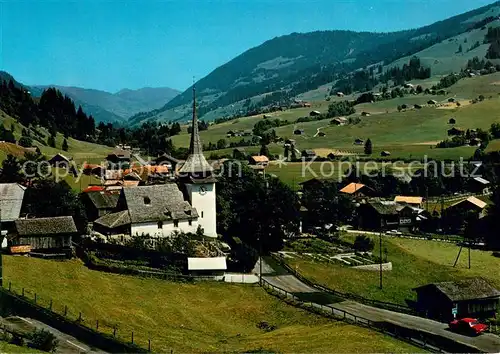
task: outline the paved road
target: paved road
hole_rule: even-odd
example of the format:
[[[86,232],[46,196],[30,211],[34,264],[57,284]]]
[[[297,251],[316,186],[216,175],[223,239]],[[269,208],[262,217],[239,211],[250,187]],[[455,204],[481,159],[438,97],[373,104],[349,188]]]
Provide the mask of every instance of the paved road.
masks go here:
[[[56,353],[106,353],[106,352],[93,348],[79,341],[75,338],[34,319],[15,316],[11,317],[5,318],[0,318],[0,323],[11,330],[22,333],[29,333],[36,329],[43,329],[50,332],[56,336],[58,343]]]
[[[390,311],[369,306],[352,301],[344,301],[342,302],[328,305],[336,309],[342,311],[346,311],[354,315],[368,319],[375,322],[387,322],[396,324],[400,326],[434,334],[454,340],[454,341],[475,347],[481,351],[491,353],[500,353],[500,337],[493,334],[488,333],[475,337],[464,336],[447,330],[447,324],[423,318]],[[280,276],[265,276],[262,278],[273,285],[290,292],[316,292],[319,291],[305,284],[293,275],[282,275]],[[317,307],[322,306],[316,303]]]

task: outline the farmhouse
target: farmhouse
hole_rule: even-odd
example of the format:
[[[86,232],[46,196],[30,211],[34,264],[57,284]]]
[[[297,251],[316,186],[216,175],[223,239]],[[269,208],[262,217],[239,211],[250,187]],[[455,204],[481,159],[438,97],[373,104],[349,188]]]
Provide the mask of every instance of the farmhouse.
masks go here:
[[[438,104],[437,103],[437,101],[435,100],[429,100],[427,103],[427,104],[432,105]]]
[[[466,317],[483,318],[494,317],[496,312],[500,311],[500,292],[483,279],[479,278],[468,279],[468,280],[433,283],[412,289],[417,292],[417,307],[419,311],[425,313],[429,317],[447,321],[454,318],[453,309],[456,309],[456,318],[462,318]]]
[[[464,200],[458,202],[452,205],[448,209],[449,211],[462,212],[462,213],[469,212],[474,212],[479,213],[480,217],[484,214],[487,203],[473,196],[472,196]]]
[[[383,151],[379,154],[383,157],[387,157],[391,155],[392,154],[388,151]]]
[[[337,97],[344,97],[344,93],[342,92],[338,92],[336,93]]]
[[[315,151],[310,149],[306,149],[301,152],[301,156],[306,160],[311,160],[315,158],[316,156],[316,155]]]
[[[269,163],[269,159],[267,156],[261,155],[258,155],[254,156],[250,156],[249,160],[249,164],[255,166],[267,167]]]
[[[450,118],[448,122],[450,124],[456,124],[456,119],[454,118]]]
[[[366,112],[362,112],[361,115],[365,117],[369,117],[370,115],[370,113]]]
[[[380,231],[384,230],[399,229],[409,230],[416,226],[416,210],[408,205],[401,205],[393,201],[371,200],[365,204],[361,204],[358,210],[359,217],[358,222],[361,228],[371,230],[375,230]]]
[[[448,136],[461,136],[465,134],[465,131],[463,129],[455,127],[453,127],[447,131]]]
[[[71,253],[71,248],[72,236],[77,234],[77,229],[72,216],[62,216],[58,217],[52,217],[29,219],[19,219],[15,221],[15,229],[9,237],[9,247],[14,247],[23,245],[28,246],[30,251],[37,251],[43,253],[64,253],[69,256]]]
[[[359,183],[355,183],[353,182],[344,187],[340,190],[341,193],[348,194],[354,197],[359,197],[372,196],[374,195],[374,191],[369,187],[368,187],[363,184]]]
[[[486,194],[490,192],[490,182],[487,180],[481,177],[475,177],[470,180],[470,188],[473,192],[478,193]]]
[[[60,167],[68,167],[70,164],[70,159],[62,154],[60,153],[58,153],[55,155],[50,159],[48,161],[51,166]]]
[[[337,125],[339,126],[346,125],[348,121],[346,118],[342,117],[337,117],[339,118],[335,118],[330,121],[330,124]]]
[[[422,106],[418,104],[414,104],[414,108],[417,109],[421,109],[422,107]]]
[[[108,162],[108,166],[113,167],[113,165],[119,165],[123,167],[122,165],[128,165],[130,162],[131,157],[131,153],[130,150],[126,150],[120,149],[119,148],[114,150],[109,154],[108,155],[106,159]]]
[[[294,135],[300,135],[304,134],[304,130],[302,129],[297,129],[295,130],[294,131]]]
[[[98,164],[85,164],[82,166],[82,170],[83,174],[88,175],[103,176],[105,172],[105,168],[102,166]]]
[[[323,137],[326,136],[326,133],[322,132],[319,132],[318,135],[319,137]]]
[[[357,138],[356,140],[355,138],[354,145],[362,145],[364,144],[364,140],[362,139]]]
[[[314,110],[312,111],[311,111],[309,115],[312,117],[318,116],[322,115],[320,114],[322,113],[316,110]]]
[[[396,196],[394,200],[394,202],[398,203],[407,204],[411,206],[417,207],[421,207],[422,205],[423,199],[422,197],[414,196]]]
[[[92,191],[92,190],[82,194],[82,201],[85,207],[87,217],[89,221],[93,221],[103,216],[112,212],[115,210],[118,202],[119,195],[107,192],[103,190],[98,190]],[[95,186],[94,187],[102,188],[103,187]]]

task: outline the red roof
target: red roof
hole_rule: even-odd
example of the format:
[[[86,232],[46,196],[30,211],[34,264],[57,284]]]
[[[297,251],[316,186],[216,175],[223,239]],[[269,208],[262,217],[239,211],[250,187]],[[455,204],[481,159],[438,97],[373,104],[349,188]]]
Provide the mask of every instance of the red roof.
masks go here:
[[[88,187],[82,191],[86,193],[91,192],[97,192],[104,191],[104,187],[100,186],[90,186]]]

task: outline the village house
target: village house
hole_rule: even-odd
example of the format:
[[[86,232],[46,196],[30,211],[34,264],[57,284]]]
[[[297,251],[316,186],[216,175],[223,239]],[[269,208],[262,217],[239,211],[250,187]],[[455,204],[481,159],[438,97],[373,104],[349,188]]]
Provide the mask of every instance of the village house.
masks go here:
[[[326,135],[326,133],[320,131],[318,134],[319,137],[325,137]]]
[[[461,213],[463,214],[469,212],[473,212],[477,213],[480,218],[484,216],[486,209],[487,203],[473,196],[471,196],[466,199],[458,202],[450,206],[448,209],[449,212]]]
[[[450,124],[456,124],[456,119],[454,118],[450,118],[448,122]]]
[[[297,129],[295,130],[294,131],[294,135],[302,135],[304,134],[304,130],[302,129]]]
[[[67,168],[70,166],[70,162],[71,160],[67,157],[60,153],[58,153],[55,155],[50,159],[48,161],[51,166],[58,167],[62,167]]]
[[[342,92],[338,92],[336,93],[337,97],[344,97],[344,93]]]
[[[101,177],[104,175],[105,171],[105,167],[102,166],[98,164],[89,164],[85,163],[82,167],[82,173],[86,175],[94,175],[96,176]]]
[[[269,159],[267,156],[261,155],[258,155],[254,156],[250,156],[249,159],[249,164],[252,166],[258,166],[263,168],[267,167],[269,163]]]
[[[364,145],[365,141],[362,139],[355,139],[354,141],[354,145]]]
[[[375,200],[371,200],[366,203],[359,206],[358,211],[358,223],[360,228],[367,230],[384,231],[396,229],[404,231],[410,231],[417,227],[417,219],[418,211],[408,205],[402,205],[393,201]]]
[[[309,115],[312,117],[320,116],[321,114],[322,113],[316,110],[312,110],[314,111],[311,111]]]
[[[72,253],[72,236],[77,235],[77,229],[72,216],[60,216],[58,217],[51,217],[28,219],[19,219],[14,222],[15,226],[14,231],[9,236],[9,246],[12,253],[22,253],[33,252],[46,254],[59,255],[63,254],[70,257]],[[17,247],[19,246],[29,246],[27,247]]]
[[[165,153],[159,156],[158,156],[154,162],[154,164],[158,166],[160,165],[164,165],[168,167],[171,171],[176,171],[178,166],[182,161],[171,156],[171,155]]]
[[[248,155],[244,147],[238,147],[233,150],[233,159],[240,160],[246,160],[248,159]]]
[[[315,151],[310,149],[306,149],[301,152],[301,156],[306,160],[312,160],[316,157],[316,153]]]
[[[402,204],[406,204],[411,206],[413,207],[422,208],[423,198],[418,196],[397,196],[394,198],[394,202]]]
[[[448,136],[461,136],[465,134],[465,131],[463,129],[455,127],[453,127],[447,131]]]
[[[427,104],[432,105],[438,104],[437,103],[437,101],[435,100],[429,100],[427,103]]]
[[[348,121],[345,117],[337,117],[339,118],[335,118],[330,121],[330,124],[336,125],[340,126],[345,125],[349,122]]]
[[[425,313],[427,317],[433,318],[444,321],[448,321],[457,318],[463,318],[470,317],[484,319],[492,317],[500,310],[500,292],[489,284],[485,279],[477,278],[463,280],[432,283],[412,289],[417,293],[417,310],[422,313]],[[456,316],[452,315],[456,310]]]
[[[368,196],[374,196],[374,190],[369,187],[368,187],[363,184],[359,183],[355,183],[353,182],[342,188],[339,192],[342,193],[350,195],[356,198],[360,198]]]
[[[481,177],[475,177],[469,180],[469,188],[472,192],[476,193],[487,194],[490,192],[490,185],[491,185],[489,181]]]
[[[114,211],[116,208],[118,202],[119,194],[107,192],[103,190],[98,190],[94,191],[90,190],[82,194],[81,198],[85,208],[87,217],[89,222],[91,222],[101,217]]]
[[[109,154],[108,155],[106,159],[108,162],[108,166],[110,166],[117,165],[122,167],[129,164],[131,159],[131,152],[128,150],[119,149],[119,148],[114,150]]]
[[[361,116],[365,117],[369,117],[370,115],[370,113],[363,111],[361,114]]]
[[[385,157],[387,157],[391,155],[392,154],[388,151],[382,151],[380,154],[380,156]]]

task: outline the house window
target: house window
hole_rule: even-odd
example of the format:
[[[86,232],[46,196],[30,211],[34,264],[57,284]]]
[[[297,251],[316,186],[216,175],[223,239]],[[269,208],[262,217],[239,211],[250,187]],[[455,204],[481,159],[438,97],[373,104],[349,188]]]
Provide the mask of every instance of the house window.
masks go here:
[[[178,220],[174,220],[174,227],[176,227],[177,229],[178,225]]]
[[[189,220],[188,222],[189,226],[192,226],[192,220]]]
[[[204,214],[203,210],[201,213],[201,217],[203,218]]]
[[[162,221],[158,221],[158,229],[162,229],[163,227],[163,222]]]

